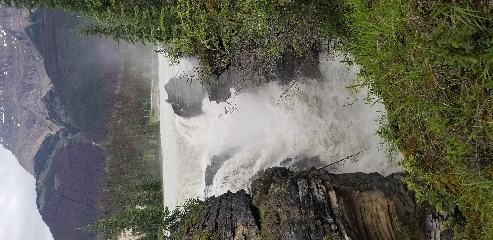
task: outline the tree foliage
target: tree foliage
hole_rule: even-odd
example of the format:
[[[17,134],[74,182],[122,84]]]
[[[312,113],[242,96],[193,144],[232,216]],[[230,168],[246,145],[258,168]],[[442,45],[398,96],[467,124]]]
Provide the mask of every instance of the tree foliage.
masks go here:
[[[141,239],[156,239],[161,232],[162,227],[164,224],[163,219],[171,217],[170,210],[164,208],[162,201],[162,187],[160,181],[150,180],[145,180],[136,184],[125,187],[121,190],[131,196],[123,201],[123,210],[100,219],[95,223],[88,226],[85,230],[92,231],[96,231],[102,234],[115,237],[120,235],[123,231],[130,231],[132,234],[141,236]]]
[[[141,46],[126,45],[118,49],[122,55],[120,69],[117,80],[118,87],[114,96],[115,102],[111,114],[111,119],[109,124],[108,139],[105,145],[106,149],[106,163],[102,194],[99,200],[100,220],[86,229],[98,232],[100,239],[116,238],[124,231],[130,231],[144,239],[156,239],[162,227],[165,214],[162,198],[163,194],[161,179],[162,171],[160,167],[161,160],[159,128],[159,123],[150,120],[152,108],[150,103],[152,85],[150,80],[145,77],[151,70],[153,53],[151,49]],[[131,58],[140,59],[148,64],[133,64]]]
[[[324,40],[344,32],[344,23],[342,15],[345,10],[342,0],[247,0],[240,1],[228,0],[112,0],[42,0],[38,1],[22,0],[1,0],[3,4],[18,7],[27,6],[30,10],[38,7],[49,8],[61,8],[81,15],[91,20],[78,31],[87,35],[100,35],[130,42],[157,43],[164,47],[163,53],[175,60],[179,57],[198,56],[207,72],[220,73],[236,62],[235,58],[242,53],[248,53],[262,59],[269,58],[276,58],[287,52],[293,52],[301,56]]]

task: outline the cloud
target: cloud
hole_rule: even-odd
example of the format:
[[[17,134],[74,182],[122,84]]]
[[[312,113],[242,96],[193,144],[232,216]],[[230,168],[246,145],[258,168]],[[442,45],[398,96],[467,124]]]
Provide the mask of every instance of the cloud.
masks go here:
[[[0,239],[17,240],[40,240],[53,239],[52,235],[48,227],[43,221],[36,205],[35,178],[24,170],[18,163],[15,157],[9,150],[6,150],[0,143]]]

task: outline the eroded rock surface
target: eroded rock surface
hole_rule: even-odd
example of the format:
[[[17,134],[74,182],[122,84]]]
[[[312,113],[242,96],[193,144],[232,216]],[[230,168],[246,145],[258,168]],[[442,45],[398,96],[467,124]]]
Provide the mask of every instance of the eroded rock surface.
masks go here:
[[[240,191],[235,193],[228,192],[218,197],[213,197],[208,199],[205,204],[205,208],[202,212],[197,223],[190,229],[188,236],[191,236],[191,239],[195,239],[194,236],[204,235],[204,231],[210,233],[209,236],[221,239],[233,239],[237,240],[254,239],[260,239],[260,231],[256,216],[256,211],[251,204],[251,197],[243,190]]]
[[[426,203],[417,203],[415,197],[400,181],[401,175],[392,175],[385,177],[379,174],[352,173],[348,174],[333,174],[323,170],[314,169],[310,171],[293,172],[285,168],[271,168],[260,174],[251,187],[251,197],[243,191],[236,193],[228,193],[206,200],[205,207],[196,223],[189,227],[188,237],[200,236],[205,231],[217,233],[214,237],[221,239],[408,239],[452,239],[451,231],[440,229],[447,217],[436,212]]]

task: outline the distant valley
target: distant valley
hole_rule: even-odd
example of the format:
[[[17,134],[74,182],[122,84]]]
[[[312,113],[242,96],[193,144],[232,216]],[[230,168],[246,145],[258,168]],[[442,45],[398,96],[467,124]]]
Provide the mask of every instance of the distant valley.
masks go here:
[[[36,177],[37,204],[43,219],[50,228],[55,239],[94,239],[96,234],[77,230],[95,221],[99,215],[98,204],[105,167],[106,154],[104,145],[108,138],[108,131],[121,62],[126,44],[118,44],[114,41],[97,37],[83,38],[74,33],[73,29],[82,23],[82,19],[62,11],[42,10],[35,11],[30,17],[29,12],[22,12],[10,9],[0,9],[1,56],[9,56],[0,60],[0,140],[5,147],[14,153],[23,167]]]

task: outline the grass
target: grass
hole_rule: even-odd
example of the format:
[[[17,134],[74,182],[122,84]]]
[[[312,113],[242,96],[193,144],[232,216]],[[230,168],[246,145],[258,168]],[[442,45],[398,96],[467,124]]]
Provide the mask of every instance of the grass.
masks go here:
[[[359,64],[361,68],[358,80],[353,84],[357,87],[366,86],[385,104],[388,113],[386,123],[380,129],[379,133],[404,153],[403,165],[409,173],[406,182],[409,188],[415,191],[419,199],[429,201],[441,210],[457,210],[465,221],[457,227],[455,234],[475,239],[493,239],[493,93],[493,4],[482,1],[469,1],[374,0],[366,1],[347,0],[352,9],[346,20],[350,29],[349,34],[342,37],[344,43],[340,48],[348,54],[348,62]]]

